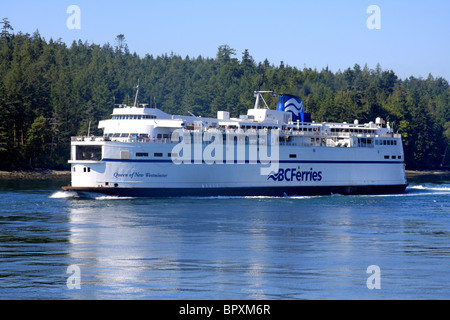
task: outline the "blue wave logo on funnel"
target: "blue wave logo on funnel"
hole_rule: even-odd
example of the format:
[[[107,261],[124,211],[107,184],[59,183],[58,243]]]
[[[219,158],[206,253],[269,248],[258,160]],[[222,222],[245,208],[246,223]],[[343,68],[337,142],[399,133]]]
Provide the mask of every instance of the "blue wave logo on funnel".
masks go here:
[[[302,100],[300,97],[289,95],[280,95],[278,100],[277,109],[277,110],[287,112],[291,112],[292,114],[292,121],[302,120],[301,118],[301,114],[305,112]]]

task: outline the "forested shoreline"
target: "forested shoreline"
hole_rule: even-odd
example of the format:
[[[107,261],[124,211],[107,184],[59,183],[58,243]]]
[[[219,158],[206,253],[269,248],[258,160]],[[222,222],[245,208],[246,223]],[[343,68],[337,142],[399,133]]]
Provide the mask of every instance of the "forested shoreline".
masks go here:
[[[133,104],[136,83],[140,81],[139,102],[155,106],[170,114],[186,114],[190,112],[199,116],[216,116],[218,110],[229,111],[233,118],[245,113],[254,103],[253,92],[264,78],[262,89],[301,96],[305,106],[316,122],[347,121],[357,119],[361,122],[372,121],[379,116],[386,120],[403,138],[407,169],[430,169],[448,167],[450,162],[450,88],[447,80],[436,77],[399,79],[393,70],[383,70],[379,64],[373,69],[356,65],[334,73],[326,68],[319,70],[293,67],[281,61],[277,66],[267,60],[257,63],[247,50],[240,54],[227,45],[219,46],[216,57],[182,57],[173,53],[155,57],[149,53],[143,57],[129,51],[124,35],[117,36],[113,44],[98,45],[80,41],[67,45],[59,40],[44,40],[37,31],[33,34],[14,33],[7,19],[2,19],[0,40],[0,170],[12,170],[42,168],[63,170],[68,168],[71,136],[88,134],[89,123],[91,134],[101,134],[97,128],[98,120],[109,118],[115,103]],[[269,98],[268,105],[275,106],[275,98]]]

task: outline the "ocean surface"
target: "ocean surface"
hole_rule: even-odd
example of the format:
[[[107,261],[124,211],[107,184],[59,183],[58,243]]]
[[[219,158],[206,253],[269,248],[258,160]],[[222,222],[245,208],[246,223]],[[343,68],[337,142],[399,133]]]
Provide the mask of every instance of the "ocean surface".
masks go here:
[[[264,197],[244,198],[235,197],[215,198],[144,199],[97,196],[79,199],[76,194],[59,191],[64,182],[40,181],[0,181],[0,299],[184,299],[214,300],[222,299],[279,300],[316,299],[450,299],[450,176],[429,175],[410,179],[406,194],[402,195],[293,197],[279,198]]]

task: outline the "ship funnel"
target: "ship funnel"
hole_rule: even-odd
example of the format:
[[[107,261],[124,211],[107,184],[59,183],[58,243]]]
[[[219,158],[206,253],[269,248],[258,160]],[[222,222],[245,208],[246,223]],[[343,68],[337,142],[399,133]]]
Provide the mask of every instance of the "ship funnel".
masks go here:
[[[311,122],[311,113],[306,113],[301,98],[296,96],[283,94],[284,95],[279,95],[277,107],[277,110],[280,111],[288,112],[292,113],[292,121]]]

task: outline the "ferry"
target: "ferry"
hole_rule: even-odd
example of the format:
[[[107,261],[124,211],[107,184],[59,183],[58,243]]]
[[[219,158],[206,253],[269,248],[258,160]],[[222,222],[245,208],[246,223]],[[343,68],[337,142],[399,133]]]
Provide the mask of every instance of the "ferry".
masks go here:
[[[368,123],[346,123],[316,122],[311,120],[311,114],[306,112],[301,97],[285,94],[276,95],[273,91],[254,91],[255,105],[245,114],[233,119],[228,111],[218,111],[216,119],[193,115],[170,115],[157,108],[137,103],[139,85],[133,106],[115,105],[110,119],[100,121],[98,127],[103,130],[103,136],[79,136],[71,138],[71,184],[61,189],[83,194],[90,193],[120,196],[143,197],[169,197],[272,196],[277,197],[311,195],[350,194],[379,194],[404,193],[407,184],[401,136],[379,117]],[[263,97],[267,94],[279,97],[276,108],[270,109]]]

